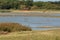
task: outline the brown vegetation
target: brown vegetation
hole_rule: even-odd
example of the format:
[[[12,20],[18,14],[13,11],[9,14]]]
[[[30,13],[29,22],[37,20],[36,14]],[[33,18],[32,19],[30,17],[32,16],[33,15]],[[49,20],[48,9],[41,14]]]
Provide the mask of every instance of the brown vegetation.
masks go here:
[[[12,32],[19,31],[31,31],[31,28],[27,27],[17,23],[0,23],[0,33]]]

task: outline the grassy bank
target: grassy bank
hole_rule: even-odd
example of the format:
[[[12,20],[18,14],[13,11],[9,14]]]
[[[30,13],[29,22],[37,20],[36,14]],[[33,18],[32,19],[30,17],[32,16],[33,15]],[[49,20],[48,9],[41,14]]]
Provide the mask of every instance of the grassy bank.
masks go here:
[[[0,35],[0,40],[60,40],[60,30],[59,32],[60,29],[55,29],[57,30],[53,30],[43,31],[27,31],[15,32],[10,33],[6,35]]]
[[[9,10],[0,10],[1,13],[5,13],[8,12],[8,13],[13,11]]]
[[[38,9],[36,10],[12,10],[12,12],[22,12],[26,13],[35,12],[46,13],[50,14],[53,13],[60,13],[60,10],[46,10],[42,9]]]
[[[37,9],[33,10],[0,10],[0,13],[5,13],[16,12],[21,12],[25,13],[36,12],[45,13],[49,13],[47,14],[51,13],[49,14],[54,13],[60,13],[60,10],[52,10],[40,9]]]

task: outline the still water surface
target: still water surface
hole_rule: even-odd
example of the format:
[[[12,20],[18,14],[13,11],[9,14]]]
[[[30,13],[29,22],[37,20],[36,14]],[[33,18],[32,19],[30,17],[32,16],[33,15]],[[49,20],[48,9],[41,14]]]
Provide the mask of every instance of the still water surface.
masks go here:
[[[35,17],[31,16],[15,16],[9,17],[11,16],[6,16],[4,17],[0,16],[0,22],[9,22],[20,23],[24,25],[32,27],[33,30],[47,30],[52,28],[33,28],[35,27],[48,26],[60,26],[60,18],[57,18],[53,17],[55,18],[49,17],[37,17],[33,16]]]

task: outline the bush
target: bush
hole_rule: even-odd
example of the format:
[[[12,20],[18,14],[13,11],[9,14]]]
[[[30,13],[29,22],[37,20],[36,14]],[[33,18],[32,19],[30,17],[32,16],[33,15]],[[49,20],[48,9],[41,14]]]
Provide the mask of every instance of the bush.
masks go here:
[[[0,23],[0,32],[4,31],[5,32],[10,32],[21,31],[31,31],[31,28],[27,27],[17,23]]]
[[[36,6],[32,6],[31,9],[38,9],[38,7]]]

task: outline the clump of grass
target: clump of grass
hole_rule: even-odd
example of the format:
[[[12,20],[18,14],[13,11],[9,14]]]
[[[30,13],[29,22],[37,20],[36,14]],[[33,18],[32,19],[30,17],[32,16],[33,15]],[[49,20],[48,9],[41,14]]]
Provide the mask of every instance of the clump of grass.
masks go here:
[[[7,12],[12,12],[9,10],[0,10],[0,12],[4,13]]]
[[[0,23],[0,32],[3,32],[1,31],[6,32],[10,32],[21,31],[31,31],[31,28],[27,27],[17,23]]]

